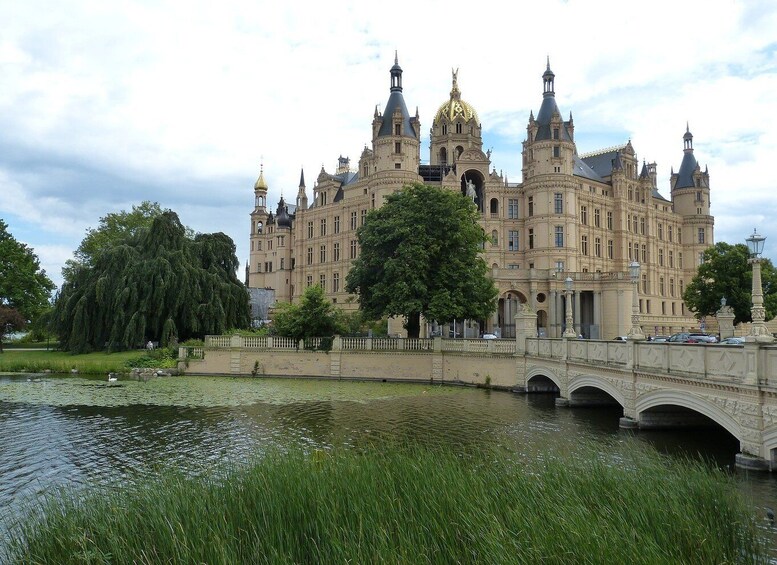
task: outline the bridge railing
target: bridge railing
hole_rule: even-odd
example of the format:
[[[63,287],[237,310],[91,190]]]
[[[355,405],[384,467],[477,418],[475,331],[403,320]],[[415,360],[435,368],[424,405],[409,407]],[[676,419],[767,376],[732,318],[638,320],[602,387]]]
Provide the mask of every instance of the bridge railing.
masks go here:
[[[427,338],[414,339],[381,337],[335,337],[332,343],[332,350],[353,352],[362,351],[432,353],[440,352],[511,355],[516,354],[516,341],[509,339],[459,339]],[[256,350],[279,349],[285,350],[318,348],[326,338],[310,338],[298,343],[293,338],[270,336],[210,335],[205,337],[205,348],[218,349],[231,349],[240,348]]]

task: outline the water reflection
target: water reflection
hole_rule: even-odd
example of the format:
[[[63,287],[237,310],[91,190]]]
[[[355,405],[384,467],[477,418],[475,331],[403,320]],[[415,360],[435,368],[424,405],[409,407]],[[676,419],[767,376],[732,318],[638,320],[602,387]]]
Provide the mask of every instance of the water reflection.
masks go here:
[[[578,441],[636,437],[673,456],[688,454],[708,458],[723,467],[731,468],[739,445],[725,430],[628,432],[618,429],[619,408],[556,408],[552,394],[516,395],[477,389],[383,383],[354,383],[333,381],[180,377],[110,383],[79,377],[46,377],[42,382],[28,382],[24,376],[0,377],[0,532],[18,516],[23,502],[59,486],[85,486],[144,480],[168,465],[196,474],[224,464],[242,464],[270,449],[351,447],[356,448],[388,442],[455,445],[463,448],[487,443],[506,446],[524,457],[541,457],[548,447]],[[777,480],[768,474],[735,472],[743,491],[756,505],[777,507]]]

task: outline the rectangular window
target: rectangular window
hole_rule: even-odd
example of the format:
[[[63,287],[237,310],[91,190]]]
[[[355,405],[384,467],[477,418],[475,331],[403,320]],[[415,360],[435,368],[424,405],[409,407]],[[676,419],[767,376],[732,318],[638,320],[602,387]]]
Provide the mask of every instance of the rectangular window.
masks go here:
[[[508,199],[508,219],[518,219],[518,199]]]
[[[607,253],[608,259],[613,259],[614,257],[614,251],[613,240],[608,240],[607,243]]]
[[[555,263],[555,270],[558,272],[564,272],[565,268],[565,262],[561,260],[557,260]],[[534,267],[529,267],[532,268]]]
[[[257,241],[256,244],[256,249],[259,251],[263,250],[262,249],[262,243],[261,241]]]
[[[559,248],[564,247],[564,226],[555,226],[555,247]]]
[[[698,228],[698,243],[700,244],[704,244],[705,242],[705,229],[703,228]]]
[[[357,212],[352,210],[350,220],[351,230],[353,230],[357,229]]]
[[[313,263],[313,249],[312,247],[308,247],[307,252],[307,264],[310,265]]]
[[[310,221],[307,224],[307,228],[308,238],[312,238],[313,236],[313,223],[314,222]]]
[[[340,284],[339,273],[335,272],[334,274],[333,272],[332,287],[332,292],[336,293],[339,292],[340,288]]]
[[[582,235],[581,238],[581,253],[586,256],[588,255],[588,236],[586,235]]]
[[[632,228],[631,216],[629,215],[627,215],[627,231],[631,232]]]
[[[401,153],[401,142],[395,142],[394,151],[397,154]]]
[[[351,240],[350,243],[350,256],[349,254],[350,259],[356,259],[357,255],[357,241],[355,240]]]
[[[642,262],[643,264],[647,263],[647,249],[646,244],[642,244],[641,247],[641,256]]]
[[[587,225],[587,206],[581,206],[580,219],[580,223],[583,225]]]
[[[267,243],[268,247],[268,250],[272,250],[273,246],[273,241],[272,239],[268,239]]]
[[[519,251],[519,231],[510,230],[508,233],[508,251]]]
[[[320,235],[322,236],[326,236],[327,232],[327,222],[325,218],[320,220]]]
[[[663,267],[664,265],[664,251],[663,249],[659,249],[658,252],[659,266]]]
[[[340,216],[338,215],[334,217],[334,233],[336,234],[340,233]]]
[[[312,283],[313,279],[312,275],[307,275],[306,280],[306,284],[308,287],[312,286],[313,282]]]
[[[646,218],[642,217],[640,219],[640,233],[641,235],[645,235],[646,233],[646,226],[645,219]]]
[[[677,233],[677,241],[680,245],[682,242],[682,232],[681,228],[678,228]]]
[[[664,277],[660,277],[659,280],[659,292],[660,296],[664,296],[664,289],[665,291],[664,284]]]
[[[528,240],[529,245],[529,249],[534,249],[534,230],[533,228],[529,228],[529,236],[528,234],[529,242]]]
[[[672,268],[674,267],[674,255],[672,250],[668,251],[668,257],[669,267]]]
[[[679,252],[678,255],[678,267],[682,269],[683,267],[683,256],[682,252]]]
[[[612,231],[613,227],[613,214],[610,210],[607,213],[607,229]]]
[[[285,267],[285,260],[286,259],[282,258],[280,260],[280,268],[282,271]]]
[[[633,247],[631,242],[628,242],[628,255],[629,261],[632,261],[633,259]]]
[[[326,291],[326,275],[324,274],[320,274],[319,283],[319,284],[322,289],[322,290]]]
[[[673,297],[675,296],[675,286],[674,279],[672,278],[670,278],[669,285],[670,292],[670,296]]]
[[[663,240],[663,224],[659,223],[658,226],[658,238],[659,240]]]
[[[340,244],[339,242],[335,242],[334,244],[333,242],[333,261],[337,262],[338,261],[340,260]]]
[[[642,274],[641,279],[642,277],[642,293],[647,295],[648,291],[648,283],[647,274]]]
[[[601,257],[601,239],[597,237],[596,239],[595,237],[595,256],[597,257]]]
[[[401,125],[400,123],[396,123],[395,125],[394,123],[395,129],[394,134],[397,135],[401,135]]]
[[[533,196],[529,196],[528,199],[528,216],[533,216],[534,209],[533,202]]]
[[[594,226],[598,228],[601,227],[600,224],[600,211],[597,207],[594,211]]]
[[[674,231],[672,227],[670,225],[667,230],[668,234],[668,238],[669,242],[673,242],[673,233]]]
[[[517,264],[508,264],[508,269],[515,270],[519,269],[519,265]]]
[[[321,245],[320,248],[320,263],[325,263],[326,261],[326,245]]]
[[[560,156],[560,146],[553,146],[553,157],[555,158],[559,158]]]
[[[554,212],[557,214],[563,214],[563,197],[562,193],[554,193]]]
[[[360,225],[362,225],[362,227],[365,223],[367,214],[367,210],[366,209],[362,209],[361,212],[361,220]]]

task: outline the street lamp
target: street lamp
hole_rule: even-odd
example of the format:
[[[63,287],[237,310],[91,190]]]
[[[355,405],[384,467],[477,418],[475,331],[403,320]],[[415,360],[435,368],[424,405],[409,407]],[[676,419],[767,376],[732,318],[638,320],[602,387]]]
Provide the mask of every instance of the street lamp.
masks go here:
[[[631,318],[632,326],[627,336],[627,339],[632,340],[644,340],[645,336],[639,324],[638,290],[638,285],[640,273],[640,264],[636,261],[632,261],[629,265],[629,273],[633,287],[632,306],[632,313]]]
[[[763,250],[764,244],[766,238],[758,234],[754,228],[754,233],[746,239],[750,257],[749,261],[752,265],[753,270],[751,295],[752,299],[751,313],[752,323],[750,333],[745,339],[750,342],[756,342],[769,343],[774,341],[774,337],[770,333],[765,323],[765,309],[763,305],[763,296],[761,279],[760,256]]]
[[[566,328],[562,335],[563,338],[577,338],[577,335],[574,329],[573,313],[572,308],[572,294],[573,282],[572,278],[568,276],[565,280],[566,310]]]

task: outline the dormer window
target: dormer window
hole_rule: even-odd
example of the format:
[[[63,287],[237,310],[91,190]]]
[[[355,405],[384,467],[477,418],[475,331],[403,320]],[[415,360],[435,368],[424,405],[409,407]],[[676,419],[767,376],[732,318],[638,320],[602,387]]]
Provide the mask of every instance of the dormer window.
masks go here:
[[[447,124],[443,124],[442,127],[442,135],[447,135],[448,133],[448,128]]]
[[[394,134],[397,135],[401,135],[401,124],[398,123],[394,125]]]
[[[553,131],[553,138],[554,140],[558,140],[559,138],[559,128],[554,128]]]
[[[456,123],[456,132],[457,134],[461,134],[462,132],[462,124],[460,123]]]

